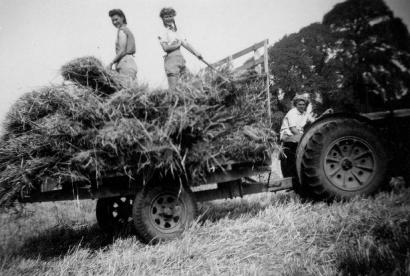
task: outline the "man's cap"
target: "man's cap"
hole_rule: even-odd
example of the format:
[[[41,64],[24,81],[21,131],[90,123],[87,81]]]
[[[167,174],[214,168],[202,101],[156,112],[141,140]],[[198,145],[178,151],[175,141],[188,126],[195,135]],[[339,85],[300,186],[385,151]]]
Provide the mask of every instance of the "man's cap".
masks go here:
[[[296,94],[293,99],[292,102],[295,107],[296,105],[299,101],[304,101],[307,106],[309,104],[309,100],[305,95],[301,94]]]

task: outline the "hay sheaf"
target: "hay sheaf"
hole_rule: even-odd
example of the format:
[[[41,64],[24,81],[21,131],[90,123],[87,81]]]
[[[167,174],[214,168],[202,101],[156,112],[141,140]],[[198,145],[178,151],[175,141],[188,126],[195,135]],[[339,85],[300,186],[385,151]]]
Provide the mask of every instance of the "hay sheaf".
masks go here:
[[[25,94],[20,98],[16,102],[11,108],[7,115],[4,124],[6,134],[14,134],[23,133],[31,130],[33,122],[46,116],[54,113],[58,110],[69,110],[68,102],[69,104],[72,100],[72,95],[68,92],[66,88],[54,86],[49,87],[45,87],[37,91],[33,91]]]
[[[113,71],[106,70],[100,61],[96,57],[89,56],[75,59],[62,66],[61,73],[64,79],[71,81],[80,85],[90,87],[96,91],[101,95],[112,94],[124,88],[121,77],[120,75]]]
[[[108,78],[100,61],[86,56],[63,65],[63,74],[65,78],[76,81],[75,85],[50,86],[24,95],[10,110],[5,123],[6,133],[0,142],[0,206],[7,206],[15,200],[23,187],[39,189],[43,180],[48,178],[80,180],[90,183],[98,183],[98,179],[110,174],[124,174],[134,179],[156,174],[187,175],[191,185],[197,185],[201,183],[206,172],[229,162],[241,162],[260,163],[269,162],[270,153],[276,145],[276,135],[267,124],[263,84],[249,86],[245,83],[227,86],[204,81],[199,85],[200,78],[193,77],[180,84],[175,91],[160,89],[151,90],[146,86],[138,86],[123,88],[115,85],[114,81]],[[116,89],[121,90],[110,95]],[[103,86],[100,81],[107,81]]]

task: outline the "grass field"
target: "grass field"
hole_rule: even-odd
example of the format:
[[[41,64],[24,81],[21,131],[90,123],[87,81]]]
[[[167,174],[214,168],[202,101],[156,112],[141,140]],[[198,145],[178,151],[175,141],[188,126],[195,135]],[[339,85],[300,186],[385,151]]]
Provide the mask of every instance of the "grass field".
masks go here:
[[[0,221],[0,275],[175,275],[364,275],[410,275],[410,189],[394,194],[381,193],[374,198],[358,198],[349,202],[323,203],[304,203],[292,192],[255,195],[242,199],[208,202],[200,206],[201,216],[183,235],[180,239],[156,245],[144,245],[131,235],[114,238],[103,235],[96,224],[94,212],[95,202],[90,200],[53,203],[29,204],[17,213],[2,214]]]

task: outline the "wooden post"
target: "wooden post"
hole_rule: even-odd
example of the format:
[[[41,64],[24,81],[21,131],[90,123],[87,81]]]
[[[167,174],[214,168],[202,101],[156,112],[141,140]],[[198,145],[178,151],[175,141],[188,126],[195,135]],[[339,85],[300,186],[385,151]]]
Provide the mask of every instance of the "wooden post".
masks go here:
[[[271,108],[270,91],[270,87],[269,89],[270,83],[270,77],[268,59],[268,40],[265,40],[264,43],[264,68],[266,76],[266,81],[267,89],[266,87],[267,97],[267,105],[268,113],[267,111],[268,118],[268,122],[269,128],[271,125]]]

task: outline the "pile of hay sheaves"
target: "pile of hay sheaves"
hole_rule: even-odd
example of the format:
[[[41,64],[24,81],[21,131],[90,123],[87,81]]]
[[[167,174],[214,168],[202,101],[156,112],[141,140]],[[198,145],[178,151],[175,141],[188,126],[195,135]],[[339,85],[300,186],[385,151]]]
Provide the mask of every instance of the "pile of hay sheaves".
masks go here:
[[[266,97],[261,83],[237,83],[234,90],[231,84],[220,84],[217,80],[205,82],[200,77],[191,77],[180,83],[174,91],[162,89],[149,89],[146,85],[127,87],[119,82],[115,75],[105,70],[97,58],[83,57],[72,61],[62,67],[62,75],[69,83],[47,87],[25,94],[11,108],[4,123],[4,134],[0,141],[0,207],[10,206],[17,198],[22,188],[38,189],[44,179],[54,178],[56,185],[65,180],[94,183],[108,175],[126,175],[131,178],[146,177],[156,174],[189,176],[191,186],[201,184],[207,171],[230,162],[249,162],[254,164],[270,162],[270,154],[276,146],[276,135],[267,124],[265,103]]]

